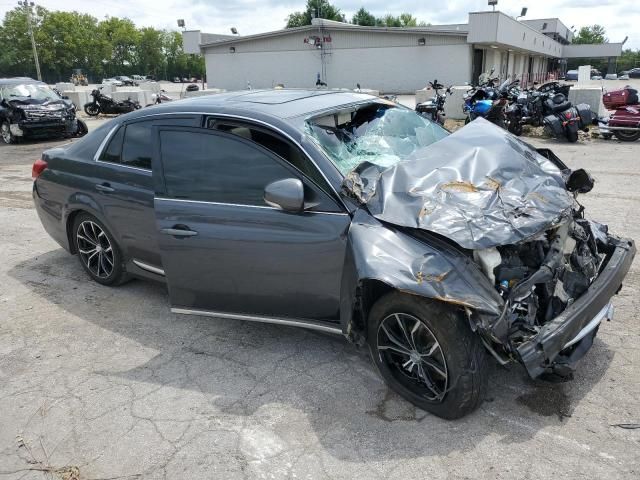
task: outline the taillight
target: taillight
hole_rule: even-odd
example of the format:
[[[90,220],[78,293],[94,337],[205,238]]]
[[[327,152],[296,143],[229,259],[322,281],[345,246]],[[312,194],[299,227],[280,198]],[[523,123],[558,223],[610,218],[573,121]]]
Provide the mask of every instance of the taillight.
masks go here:
[[[35,179],[34,180],[39,177],[42,173],[48,166],[47,162],[46,161],[42,159],[37,159],[34,163],[32,167],[32,179]]]

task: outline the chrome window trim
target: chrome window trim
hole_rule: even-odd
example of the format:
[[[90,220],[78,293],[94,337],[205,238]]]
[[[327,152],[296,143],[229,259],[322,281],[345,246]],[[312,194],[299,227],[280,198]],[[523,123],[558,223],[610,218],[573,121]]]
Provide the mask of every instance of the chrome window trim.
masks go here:
[[[103,140],[100,144],[93,158],[94,161],[100,161],[98,160],[107,144],[113,135],[121,125],[120,124],[116,124],[107,134]],[[105,163],[110,163],[108,162],[102,162]]]
[[[165,276],[165,271],[162,269],[145,263],[136,259],[131,260],[135,265],[144,270],[160,275]]]
[[[276,210],[282,211],[281,209],[276,207],[268,206],[244,204],[230,203],[184,199],[178,199],[155,196],[154,200],[162,201],[190,203],[214,205],[237,207],[255,208],[259,209]],[[331,212],[319,211],[303,210],[301,213],[321,214],[330,215],[349,216],[349,214],[345,212]]]
[[[300,320],[278,317],[273,317],[258,315],[237,314],[204,310],[191,309],[179,307],[171,307],[171,313],[190,315],[196,315],[221,318],[225,319],[240,320],[275,324],[279,325],[300,327],[320,331],[327,333],[342,335],[343,333],[341,327],[335,327],[318,323],[308,320]]]
[[[198,112],[186,111],[174,112],[156,113],[148,115],[144,115],[136,118],[138,119],[150,117],[159,117],[169,115],[195,115],[220,117],[234,119],[256,123],[271,129],[282,135],[298,147],[319,172],[333,192],[341,205],[347,213],[349,211],[342,199],[322,170],[304,148],[301,144],[284,131],[277,127],[267,122],[249,117],[241,116],[230,114],[202,111]]]
[[[118,124],[113,127],[108,133],[103,140],[99,146],[94,156],[94,161],[101,164],[120,167],[134,170],[149,173],[153,170],[144,168],[132,166],[120,163],[111,162],[103,161],[99,159],[103,151],[117,130],[121,127],[123,127],[123,124]]]

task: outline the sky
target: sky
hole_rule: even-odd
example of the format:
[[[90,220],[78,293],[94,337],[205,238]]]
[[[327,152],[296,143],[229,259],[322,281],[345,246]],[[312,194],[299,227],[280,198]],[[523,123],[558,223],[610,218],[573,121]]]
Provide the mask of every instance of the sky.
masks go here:
[[[198,29],[208,33],[221,33],[228,34],[231,27],[236,27],[241,35],[253,34],[283,28],[287,14],[304,9],[307,0],[143,0],[127,1],[105,0],[36,0],[36,3],[52,10],[75,10],[92,15],[100,19],[108,15],[131,18],[138,26],[152,26],[156,28],[177,29],[176,20],[181,17],[185,20],[187,29]],[[634,0],[499,0],[498,9],[510,15],[518,15],[522,7],[528,6],[527,19],[558,17],[568,26],[579,27],[598,23],[605,27],[610,41],[618,42],[629,36],[625,48],[640,49],[640,1]],[[405,12],[413,13],[418,19],[432,24],[455,23],[467,23],[467,12],[488,10],[487,0],[429,0],[425,1],[407,0],[335,0],[331,2],[345,13],[348,19],[362,6],[377,16],[389,13],[396,15]],[[0,0],[0,16],[17,5],[17,0]]]

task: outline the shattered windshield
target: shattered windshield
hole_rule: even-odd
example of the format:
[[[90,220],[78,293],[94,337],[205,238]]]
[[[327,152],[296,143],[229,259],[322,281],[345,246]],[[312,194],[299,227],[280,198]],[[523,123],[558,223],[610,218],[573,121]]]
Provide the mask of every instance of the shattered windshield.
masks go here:
[[[32,84],[20,84],[4,88],[1,95],[8,100],[14,99],[31,99],[41,101],[51,101],[60,99],[56,92],[49,87],[44,85]]]
[[[407,108],[394,104],[377,102],[325,114],[307,120],[305,130],[320,146],[344,176],[365,161],[385,168],[390,167],[411,156],[417,151],[447,136],[448,132],[435,123]]]

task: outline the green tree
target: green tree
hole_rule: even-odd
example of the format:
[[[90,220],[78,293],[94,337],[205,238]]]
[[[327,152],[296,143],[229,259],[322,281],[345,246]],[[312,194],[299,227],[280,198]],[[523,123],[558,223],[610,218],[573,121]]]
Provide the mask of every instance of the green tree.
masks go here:
[[[163,45],[162,41],[164,32],[150,27],[147,27],[140,30],[136,47],[136,53],[137,61],[136,63],[137,71],[145,75],[154,75],[155,77],[164,76],[166,56],[163,53]]]
[[[307,0],[307,2],[305,10],[301,12],[294,12],[286,18],[286,28],[291,28],[310,25],[313,17],[344,22],[346,20],[340,9],[334,6],[327,0]]]
[[[105,66],[105,76],[128,74],[133,73],[136,62],[136,48],[140,34],[131,20],[111,17],[98,23],[98,34],[104,36],[108,43],[109,47],[109,51],[103,62]]]
[[[581,27],[577,35],[573,37],[572,43],[577,44],[600,44],[608,42],[605,29],[602,25],[594,24],[596,25]]]
[[[640,50],[625,49],[622,53],[621,57],[618,58],[617,63],[618,72],[623,71],[629,70],[636,67],[640,67]]]
[[[398,18],[402,27],[416,27],[418,23],[417,20],[412,14],[408,13],[401,13]]]
[[[51,11],[44,14],[40,25],[36,33],[36,37],[40,45],[39,52],[41,66],[44,76],[50,80],[61,81],[68,81],[73,69],[80,68],[86,73],[91,72],[94,76],[101,75],[102,60],[108,52],[108,45],[102,37],[96,34],[98,19],[89,15],[76,12]]]
[[[425,26],[427,25],[423,22],[418,23],[417,19],[411,14],[407,13],[403,13],[398,16],[395,16],[391,14],[386,14],[385,16],[381,17],[376,20],[376,25],[388,27],[408,27]]]
[[[352,18],[352,24],[363,26],[376,26],[376,20],[375,16],[368,11],[363,7],[361,7]]]
[[[36,74],[35,63],[33,57],[32,48],[27,26],[27,20],[26,13],[23,7],[16,7],[6,13],[0,29],[0,44],[4,46],[0,50],[0,70],[4,76],[29,76],[35,78]],[[32,17],[32,23],[39,53],[43,44],[38,35],[39,27],[42,22],[42,18],[47,11],[44,7],[37,6]]]

